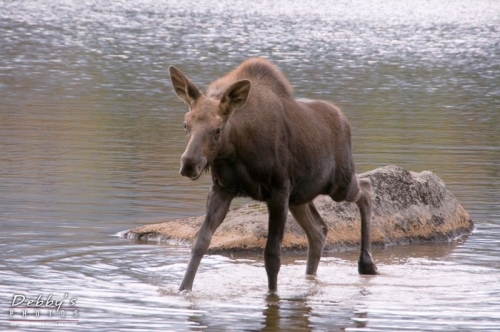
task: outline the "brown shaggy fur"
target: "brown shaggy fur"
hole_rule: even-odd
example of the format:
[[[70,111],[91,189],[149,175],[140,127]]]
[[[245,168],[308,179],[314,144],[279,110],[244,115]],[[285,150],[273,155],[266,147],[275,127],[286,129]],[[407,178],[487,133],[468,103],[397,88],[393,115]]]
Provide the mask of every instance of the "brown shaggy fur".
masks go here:
[[[207,97],[220,100],[225,91],[231,84],[244,79],[250,80],[254,85],[256,84],[263,87],[267,87],[276,93],[277,95],[285,97],[291,97],[293,93],[293,89],[287,79],[275,65],[264,59],[260,58],[251,58],[246,60],[238,67],[221,78],[210,84],[207,90]]]
[[[370,241],[371,189],[370,180],[364,179],[360,180],[356,177],[351,148],[351,133],[348,121],[340,110],[329,102],[309,100],[296,100],[292,97],[293,89],[282,73],[266,59],[254,58],[245,61],[238,67],[209,85],[206,97],[199,90],[184,74],[174,67],[170,68],[171,79],[177,95],[190,107],[185,116],[185,125],[188,142],[186,149],[181,158],[181,174],[195,181],[200,177],[204,169],[210,168],[213,183],[208,197],[206,217],[193,246],[191,259],[180,289],[191,289],[195,274],[202,257],[208,249],[213,233],[222,222],[234,197],[239,196],[248,196],[256,200],[266,202],[269,213],[269,227],[264,256],[269,288],[273,292],[277,287],[277,277],[280,266],[280,252],[285,224],[289,210],[307,234],[309,248],[306,274],[315,274],[317,269],[327,234],[327,226],[312,202],[317,195],[327,195],[336,201],[356,202],[361,214],[361,252],[358,269],[362,274],[376,274],[376,268],[371,256]]]

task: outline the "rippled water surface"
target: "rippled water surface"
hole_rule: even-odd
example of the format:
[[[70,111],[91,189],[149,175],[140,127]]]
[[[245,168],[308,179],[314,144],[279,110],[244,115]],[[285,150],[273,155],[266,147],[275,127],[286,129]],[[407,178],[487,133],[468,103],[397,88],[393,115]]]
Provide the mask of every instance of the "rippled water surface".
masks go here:
[[[342,1],[332,4],[320,1],[148,1],[0,1],[0,327],[15,330],[193,330],[434,331],[500,331],[500,3],[493,1]],[[325,99],[338,103],[352,123],[356,165],[359,173],[392,163],[414,171],[431,170],[441,177],[477,223],[473,235],[452,243],[378,248],[374,253],[382,275],[366,278],[356,273],[356,253],[328,253],[322,261],[317,278],[305,278],[305,255],[287,254],[279,278],[280,291],[277,296],[266,296],[266,278],[260,254],[216,255],[204,257],[191,294],[176,293],[188,259],[189,248],[131,243],[115,236],[120,231],[154,221],[202,214],[210,176],[189,183],[178,175],[179,157],[185,145],[181,120],[186,109],[171,90],[166,67],[176,64],[202,88],[249,56],[264,56],[277,63],[290,80],[298,97]],[[61,326],[13,326],[28,319],[53,321],[44,307],[38,317],[9,315],[15,294],[31,299],[64,299],[65,318],[60,316]]]

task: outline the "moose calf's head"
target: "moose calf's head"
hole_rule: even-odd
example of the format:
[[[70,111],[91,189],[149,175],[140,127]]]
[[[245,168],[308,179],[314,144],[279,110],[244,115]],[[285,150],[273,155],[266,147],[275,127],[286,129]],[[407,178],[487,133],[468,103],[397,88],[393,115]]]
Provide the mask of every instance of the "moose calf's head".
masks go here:
[[[189,106],[189,111],[185,114],[184,128],[186,132],[187,140],[187,145],[185,150],[181,157],[181,163],[180,174],[193,180],[199,179],[204,169],[208,169],[210,165],[215,159],[222,146],[226,145],[227,136],[224,129],[231,115],[235,110],[240,108],[246,103],[250,88],[250,80],[245,80],[237,81],[228,87],[222,95],[220,100],[206,97],[200,91],[181,71],[173,66],[170,66],[169,71],[173,87],[178,97]]]

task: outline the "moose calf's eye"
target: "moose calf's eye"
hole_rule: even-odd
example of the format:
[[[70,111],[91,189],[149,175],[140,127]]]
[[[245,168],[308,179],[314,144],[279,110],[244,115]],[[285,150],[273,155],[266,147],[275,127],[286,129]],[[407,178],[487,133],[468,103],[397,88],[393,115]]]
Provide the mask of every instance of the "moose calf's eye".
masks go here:
[[[183,123],[183,127],[186,131],[187,129],[187,124],[185,123]]]
[[[215,140],[218,140],[220,136],[221,130],[221,128],[217,128],[214,133],[214,136]]]

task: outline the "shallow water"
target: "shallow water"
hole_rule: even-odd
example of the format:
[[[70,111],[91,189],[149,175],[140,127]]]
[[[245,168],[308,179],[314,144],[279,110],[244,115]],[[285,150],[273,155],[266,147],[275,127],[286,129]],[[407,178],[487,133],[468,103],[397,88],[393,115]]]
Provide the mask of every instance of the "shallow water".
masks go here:
[[[0,228],[0,303],[2,327],[29,331],[30,327],[11,326],[27,319],[8,315],[14,295],[60,299],[67,293],[66,312],[73,313],[68,299],[76,299],[78,317],[64,317],[57,330],[215,330],[484,331],[499,331],[500,321],[500,85],[500,5],[493,1],[428,1],[422,5],[407,1],[315,3],[283,2],[198,1],[196,5],[171,1],[81,1],[74,3],[59,1],[0,1]],[[381,276],[363,277],[356,274],[356,253],[330,253],[322,260],[317,278],[305,278],[305,256],[288,254],[279,278],[279,295],[266,297],[266,277],[260,255],[205,256],[195,281],[193,294],[176,293],[189,256],[189,248],[132,243],[116,237],[117,232],[150,222],[202,214],[210,176],[193,183],[178,176],[179,157],[185,147],[181,120],[186,109],[171,90],[167,74],[167,65],[176,64],[202,88],[249,56],[265,56],[276,62],[289,78],[298,97],[326,99],[336,102],[351,120],[357,170],[361,172],[392,163],[414,171],[431,170],[438,174],[478,223],[475,232],[466,239],[446,244],[400,246],[374,250]],[[50,321],[46,307],[39,318]]]

